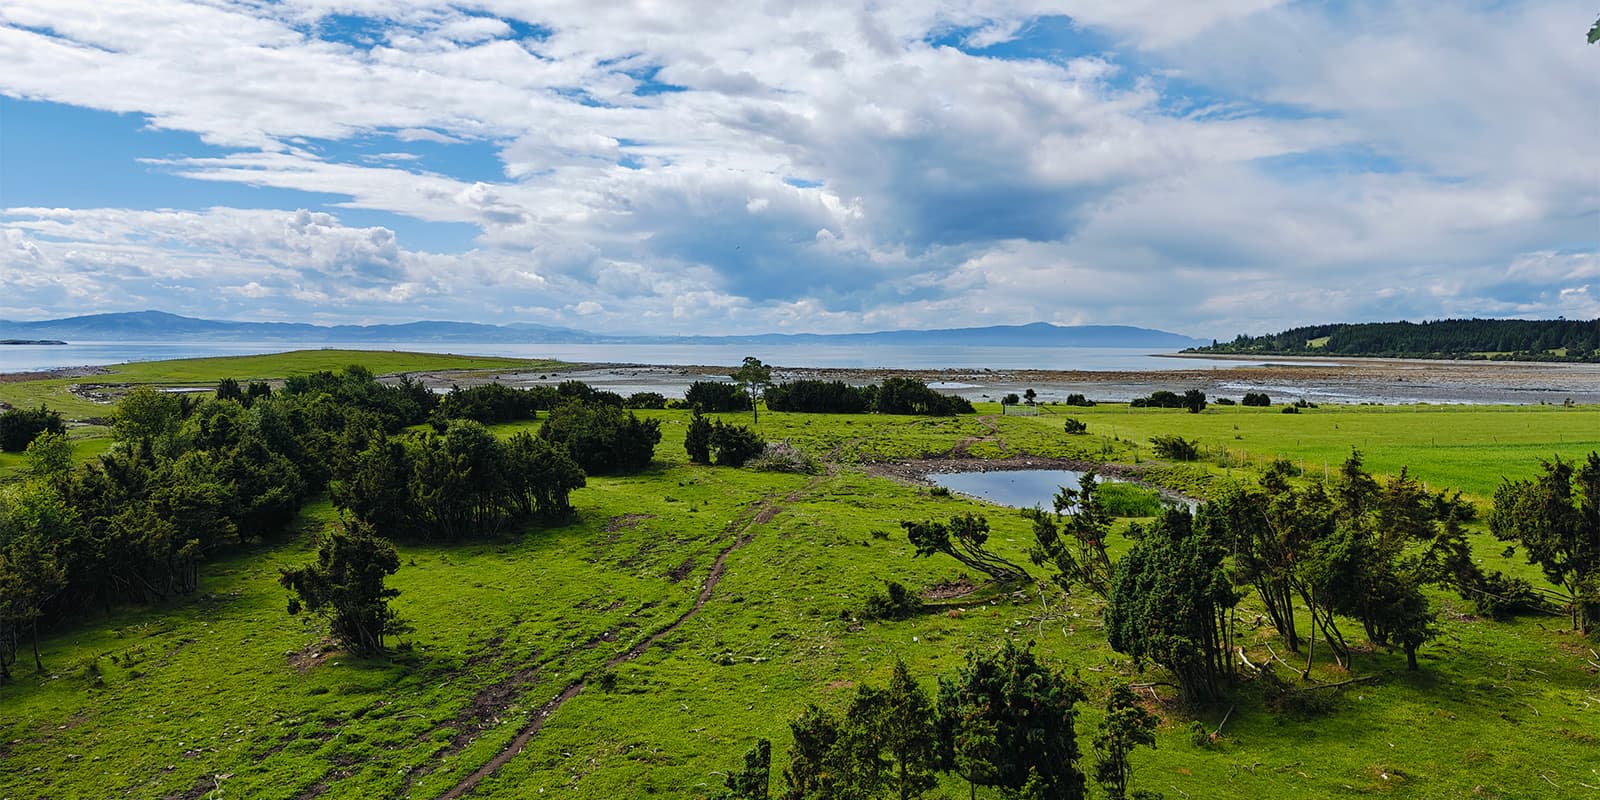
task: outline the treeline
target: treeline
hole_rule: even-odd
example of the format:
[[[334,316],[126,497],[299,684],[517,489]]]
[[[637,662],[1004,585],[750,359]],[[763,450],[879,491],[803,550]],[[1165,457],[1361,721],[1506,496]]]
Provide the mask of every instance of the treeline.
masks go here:
[[[891,376],[880,385],[852,386],[840,381],[801,380],[779,384],[766,389],[765,398],[768,410],[817,413],[867,413],[947,416],[974,412],[971,403],[962,397],[940,393],[918,380]]]
[[[657,422],[638,419],[582,385],[556,387],[553,407],[536,437],[524,431],[502,442],[470,416],[511,407],[525,398],[488,386],[455,392],[456,405],[409,379],[386,385],[360,366],[290,378],[277,393],[263,383],[244,388],[226,379],[208,401],[139,386],[122,399],[111,417],[116,446],[90,464],[75,465],[67,437],[48,424],[26,447],[29,477],[0,490],[0,678],[8,677],[25,637],[33,642],[35,663],[39,628],[95,608],[108,610],[117,603],[152,603],[197,590],[199,564],[223,546],[281,534],[308,499],[326,492],[363,527],[389,537],[454,539],[495,533],[510,519],[559,517],[570,511],[569,492],[584,485],[585,475],[632,471],[648,464],[660,435]],[[434,429],[405,430],[431,420]]]
[[[626,397],[610,391],[599,390],[580,381],[568,380],[555,385],[539,385],[520,389],[496,383],[485,384],[463,388],[456,386],[440,398],[433,416],[439,427],[453,419],[468,419],[484,424],[497,424],[535,419],[538,412],[551,410],[563,404],[575,401],[582,403],[629,409],[659,409],[667,407],[669,402],[663,395],[653,392],[639,392]]]
[[[1600,319],[1585,321],[1551,320],[1452,319],[1427,322],[1343,323],[1298,327],[1275,334],[1254,337],[1241,334],[1232,341],[1184,351],[1196,353],[1342,355],[1385,357],[1467,359],[1503,359],[1588,362],[1600,362]]]

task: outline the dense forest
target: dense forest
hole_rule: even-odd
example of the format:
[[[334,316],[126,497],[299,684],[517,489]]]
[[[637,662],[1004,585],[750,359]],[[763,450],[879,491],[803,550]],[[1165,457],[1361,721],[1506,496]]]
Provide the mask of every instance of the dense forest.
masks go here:
[[[1298,327],[1275,334],[1254,337],[1241,334],[1232,341],[1184,350],[1192,353],[1336,355],[1423,358],[1600,362],[1600,319],[1586,321],[1548,320],[1449,319],[1427,322],[1341,323]]]

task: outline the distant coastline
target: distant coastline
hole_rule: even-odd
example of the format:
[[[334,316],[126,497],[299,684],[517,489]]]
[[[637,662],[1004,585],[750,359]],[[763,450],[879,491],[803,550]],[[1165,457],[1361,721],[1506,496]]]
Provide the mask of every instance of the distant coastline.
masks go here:
[[[0,345],[67,345],[68,342],[60,340],[37,340],[15,339],[0,339]]]

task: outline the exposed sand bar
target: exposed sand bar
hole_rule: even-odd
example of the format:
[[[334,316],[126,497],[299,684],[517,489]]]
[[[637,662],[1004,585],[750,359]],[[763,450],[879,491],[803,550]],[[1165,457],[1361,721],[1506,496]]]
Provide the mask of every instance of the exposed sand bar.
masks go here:
[[[1214,397],[1239,397],[1245,392],[1267,392],[1276,402],[1304,398],[1313,402],[1448,403],[1600,403],[1600,365],[1586,364],[1346,358],[1282,358],[1258,366],[1182,367],[1187,359],[1210,360],[1200,356],[1175,357],[1173,369],[1150,371],[1077,371],[1006,369],[885,369],[774,367],[774,380],[817,379],[863,384],[894,376],[913,377],[974,400],[993,399],[1033,388],[1041,401],[1063,401],[1069,393],[1081,393],[1095,400],[1120,402],[1161,389],[1180,391],[1197,388]],[[724,379],[733,365],[574,364],[558,371],[484,373],[467,376],[442,374],[423,376],[436,385],[497,381],[521,387],[576,379],[623,395],[650,390],[677,398],[695,380]]]

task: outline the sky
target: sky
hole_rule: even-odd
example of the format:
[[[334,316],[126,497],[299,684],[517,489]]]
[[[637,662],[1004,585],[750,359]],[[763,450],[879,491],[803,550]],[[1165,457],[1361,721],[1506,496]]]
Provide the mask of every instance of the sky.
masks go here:
[[[428,319],[554,325],[617,333],[839,332],[1028,323],[1140,325],[1221,340],[1309,323],[1455,317],[1600,318],[1600,48],[1584,42],[1597,10],[1592,2],[1154,0],[879,0],[875,2],[507,0],[5,0],[0,14],[0,320],[153,309],[216,319],[367,323]]]

